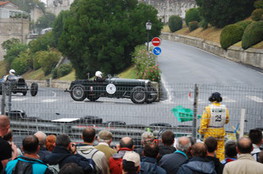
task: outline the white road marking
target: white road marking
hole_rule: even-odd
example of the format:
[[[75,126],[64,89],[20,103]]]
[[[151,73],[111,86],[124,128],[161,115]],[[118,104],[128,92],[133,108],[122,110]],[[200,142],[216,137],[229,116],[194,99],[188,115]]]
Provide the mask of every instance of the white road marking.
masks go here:
[[[245,96],[248,98],[254,101],[259,103],[263,103],[263,99],[259,97],[255,96]]]
[[[232,103],[236,102],[236,100],[229,98],[226,96],[223,97],[223,102],[226,103]]]
[[[27,98],[12,98],[12,101],[23,101],[27,100]]]
[[[162,84],[163,82],[164,89],[166,89],[167,93],[167,100],[161,102],[166,103],[173,103],[172,100],[171,93],[169,89],[165,80],[165,79],[161,73]]]
[[[47,103],[50,102],[54,102],[58,100],[56,99],[46,99],[44,100],[41,101]]]

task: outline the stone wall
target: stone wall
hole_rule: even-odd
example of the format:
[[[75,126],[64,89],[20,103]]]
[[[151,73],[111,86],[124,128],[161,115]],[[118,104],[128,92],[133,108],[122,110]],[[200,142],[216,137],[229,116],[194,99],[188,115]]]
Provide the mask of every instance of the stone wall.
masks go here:
[[[158,15],[160,19],[162,19],[163,22],[168,22],[170,16],[175,15],[177,15],[183,18],[185,18],[185,14],[188,9],[196,7],[196,3],[195,0],[169,0],[165,1],[161,0],[146,0],[142,1],[155,7],[158,11]]]
[[[154,7],[158,10],[158,17],[164,22],[168,22],[170,16],[173,15],[178,15],[183,18],[185,17],[185,11],[191,8],[192,8],[196,7],[196,3],[195,0],[165,0],[167,1],[161,0],[139,0],[139,2],[142,2],[153,6]],[[70,8],[70,4],[75,0],[47,0],[47,11],[48,11],[57,15],[58,15],[60,11],[64,10],[68,10]]]
[[[0,18],[0,60],[3,60],[3,57],[5,53],[1,46],[1,44],[5,41],[9,39],[14,38],[20,39],[23,43],[26,43],[26,38],[29,33],[29,19],[17,18],[8,18],[6,19]]]
[[[230,60],[253,66],[258,68],[263,69],[263,49],[256,49],[250,48],[246,50],[243,50],[243,49],[239,47],[231,46],[227,51],[221,48],[220,44],[202,39],[188,36],[181,35],[170,33],[162,33],[161,38],[165,40],[169,40],[184,43],[188,45],[194,46],[201,49],[219,56],[224,57]]]

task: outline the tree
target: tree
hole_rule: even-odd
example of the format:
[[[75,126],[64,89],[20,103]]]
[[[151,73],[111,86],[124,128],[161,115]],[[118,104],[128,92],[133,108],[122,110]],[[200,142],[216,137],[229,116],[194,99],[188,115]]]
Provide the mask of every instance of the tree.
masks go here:
[[[212,25],[216,27],[222,28],[226,25],[231,24],[244,19],[250,15],[254,8],[253,5],[255,0],[223,0],[225,1],[219,0],[196,0],[197,4],[200,8],[201,16],[203,16],[206,21]]]
[[[11,48],[7,50],[6,55],[5,54],[4,59],[7,63],[7,69],[10,69],[10,67],[13,61],[18,57],[21,52],[22,54],[22,52],[27,50],[28,46],[24,44],[20,43],[17,43],[13,44]]]
[[[49,32],[45,34],[34,40],[30,41],[28,45],[32,53],[37,53],[35,52],[47,50],[51,47],[55,47],[54,40],[52,32]]]
[[[136,0],[110,0],[106,1],[102,0],[77,0],[71,5],[70,14],[66,17],[65,22],[55,22],[54,33],[60,35],[58,43],[61,52],[69,58],[76,70],[76,74],[78,78],[86,78],[87,72],[93,73],[97,70],[103,71],[105,73],[118,73],[131,64],[131,54],[134,50],[135,46],[146,42],[147,36],[145,25],[149,19],[152,23],[152,29],[150,33],[151,37],[160,35],[162,24],[157,17],[157,10],[152,6],[140,3]],[[62,33],[59,30],[57,24],[64,25]],[[63,20],[61,18],[56,20]]]
[[[4,41],[1,45],[3,49],[7,50],[11,49],[14,44],[20,43],[20,40],[16,38],[11,38],[11,39]]]
[[[39,18],[38,19],[35,24],[35,27],[39,33],[42,29],[52,27],[56,17],[53,13],[46,12],[44,16],[42,16]]]

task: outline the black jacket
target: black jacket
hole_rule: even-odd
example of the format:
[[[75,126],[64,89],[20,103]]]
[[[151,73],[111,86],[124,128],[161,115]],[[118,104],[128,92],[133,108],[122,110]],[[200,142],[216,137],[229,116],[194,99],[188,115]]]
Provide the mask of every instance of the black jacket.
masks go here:
[[[90,173],[94,172],[95,168],[95,164],[93,160],[91,159],[87,159],[84,157],[78,154],[76,154],[74,155],[70,153],[70,151],[63,147],[57,146],[56,146],[51,154],[44,157],[43,161],[51,165],[56,165],[58,164],[60,169],[67,163],[75,163],[82,167],[85,173]]]
[[[213,161],[215,166],[215,171],[216,169],[217,174],[222,174],[223,172],[224,165],[220,162],[218,158],[214,157],[207,156],[207,158],[209,161]]]

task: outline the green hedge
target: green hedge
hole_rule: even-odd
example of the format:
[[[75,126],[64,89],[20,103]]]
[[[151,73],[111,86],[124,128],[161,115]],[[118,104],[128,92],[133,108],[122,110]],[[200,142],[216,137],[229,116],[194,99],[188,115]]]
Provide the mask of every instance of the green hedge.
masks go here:
[[[251,16],[252,20],[256,21],[263,20],[263,10],[261,7],[260,9],[256,9],[252,12]]]
[[[243,28],[236,24],[231,24],[226,26],[225,26],[222,31],[220,35],[220,43],[222,48],[225,49],[226,49],[232,45],[238,42],[242,39],[243,31],[244,31]]]
[[[189,22],[196,21],[200,22],[201,21],[200,12],[199,14],[199,9],[197,8],[192,8],[186,11],[185,20],[187,26],[189,26]]]
[[[244,32],[242,39],[242,48],[245,49],[246,49],[262,41],[263,41],[263,29],[262,31],[263,25],[263,21],[256,21],[258,22],[253,22],[248,26],[247,27]]]
[[[192,30],[193,31],[199,27],[198,22],[199,21],[191,21],[190,23],[189,21],[188,27],[191,33]]]
[[[208,23],[204,18],[200,21],[199,26],[202,27],[203,29],[207,29],[208,27]]]
[[[257,8],[263,8],[263,0],[258,0],[254,2],[254,7]]]
[[[168,23],[169,28],[171,32],[174,32],[178,30],[182,29],[182,23],[183,25],[182,18],[176,15],[171,15],[173,16],[170,16]]]
[[[246,21],[241,21],[234,24],[241,26],[239,27],[242,27],[243,31],[245,30],[248,25],[252,23],[252,21],[244,20]]]
[[[52,72],[52,77],[53,79],[57,78],[62,77],[68,74],[72,71],[72,65],[70,64],[64,64],[60,65],[57,69],[56,67]]]

